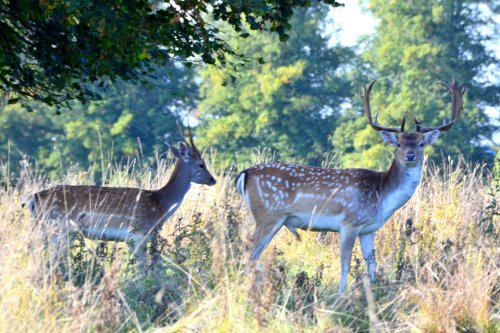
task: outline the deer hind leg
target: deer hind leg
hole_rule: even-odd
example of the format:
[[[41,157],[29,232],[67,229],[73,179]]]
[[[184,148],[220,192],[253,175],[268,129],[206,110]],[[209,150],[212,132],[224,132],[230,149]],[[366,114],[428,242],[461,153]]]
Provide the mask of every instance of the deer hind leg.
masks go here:
[[[347,276],[350,270],[350,266],[353,248],[355,240],[358,235],[359,230],[351,228],[342,228],[340,231],[340,241],[341,263],[341,275],[339,285],[339,293],[343,292],[346,288],[347,282]]]
[[[297,221],[299,225],[302,221],[297,218],[298,217],[293,216],[289,216],[285,219],[284,223],[285,227],[295,236],[297,241],[301,241],[301,237],[299,233],[297,231],[293,223]]]
[[[254,249],[252,255],[252,260],[257,260],[260,256],[262,252],[267,246],[275,235],[280,229],[284,223],[284,219],[280,219],[278,223],[260,223],[256,221],[256,228],[253,234]]]

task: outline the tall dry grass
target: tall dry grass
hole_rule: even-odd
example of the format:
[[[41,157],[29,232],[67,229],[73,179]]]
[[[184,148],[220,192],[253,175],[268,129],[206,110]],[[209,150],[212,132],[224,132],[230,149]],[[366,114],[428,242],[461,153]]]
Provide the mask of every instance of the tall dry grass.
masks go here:
[[[26,165],[19,179],[5,176],[7,168],[2,169],[0,197],[0,332],[251,332],[408,332],[500,332],[500,231],[498,210],[499,189],[482,167],[445,161],[441,166],[426,166],[422,183],[409,203],[399,210],[377,234],[378,281],[371,286],[362,283],[365,270],[359,246],[355,247],[348,291],[341,295],[336,292],[339,275],[338,236],[334,234],[303,232],[301,243],[285,230],[279,232],[259,262],[251,262],[248,249],[253,245],[250,236],[253,226],[233,185],[235,173],[228,168],[219,172],[217,185],[213,187],[193,186],[179,210],[166,224],[156,245],[160,255],[148,273],[137,272],[124,244],[96,242],[79,238],[58,263],[50,262],[50,249],[44,246],[43,235],[21,204],[30,193],[50,186],[49,182]],[[147,167],[132,162],[106,167],[104,180],[109,185],[157,188],[169,177],[169,164],[157,158],[154,165]],[[72,169],[65,177],[65,183],[89,183],[92,175]]]

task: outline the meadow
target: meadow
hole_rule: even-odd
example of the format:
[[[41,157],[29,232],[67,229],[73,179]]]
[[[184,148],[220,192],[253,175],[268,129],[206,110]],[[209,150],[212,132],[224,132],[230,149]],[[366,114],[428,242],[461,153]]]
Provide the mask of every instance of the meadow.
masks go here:
[[[165,225],[158,239],[151,269],[145,274],[137,270],[124,243],[96,242],[80,237],[72,246],[70,251],[56,262],[49,260],[51,248],[45,248],[39,223],[34,224],[28,211],[20,207],[30,194],[54,184],[32,166],[23,163],[20,175],[11,175],[7,163],[1,167],[0,215],[0,332],[368,332],[500,332],[500,234],[499,213],[500,185],[484,166],[444,160],[440,165],[426,165],[422,181],[413,198],[391,218],[376,236],[378,279],[373,285],[366,283],[366,271],[358,243],[355,248],[347,292],[337,293],[340,265],[337,233],[301,232],[302,242],[285,229],[280,231],[258,262],[250,262],[251,233],[254,226],[234,185],[235,175],[246,166],[222,167],[215,175],[218,181],[214,187],[194,185],[177,212]],[[107,185],[158,188],[168,179],[172,163],[157,157],[151,164],[135,161],[102,167],[102,182]],[[70,167],[63,177],[66,184],[92,184],[95,174]],[[257,155],[254,162],[266,160],[266,155]],[[213,154],[208,160],[218,160]]]

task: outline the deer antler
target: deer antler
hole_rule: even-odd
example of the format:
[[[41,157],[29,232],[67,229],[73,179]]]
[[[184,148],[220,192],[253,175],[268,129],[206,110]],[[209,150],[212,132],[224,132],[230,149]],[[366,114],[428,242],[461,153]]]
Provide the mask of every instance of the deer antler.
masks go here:
[[[178,120],[176,122],[178,130],[182,140],[183,140],[184,143],[188,144],[188,143],[185,137],[184,132],[181,126],[180,125],[180,124]]]
[[[190,143],[191,147],[195,153],[201,157],[201,154],[195,145],[193,139],[190,125],[188,120],[188,131]]]
[[[369,123],[374,130],[380,131],[384,130],[385,131],[399,133],[404,132],[405,118],[404,116],[403,118],[400,129],[396,128],[384,127],[379,125],[377,120],[378,118],[378,110],[373,121],[371,112],[370,103],[369,99],[371,90],[376,80],[374,80],[366,87],[359,88],[358,93],[363,100],[365,112],[368,119]]]
[[[201,156],[201,154],[197,148],[196,147],[194,143],[192,135],[191,128],[188,121],[188,127],[189,143],[187,140],[185,136],[184,137],[184,132],[180,125],[179,121],[177,121],[177,126],[182,139],[187,145],[191,147],[193,152],[198,155]]]
[[[445,131],[449,129],[453,126],[461,112],[463,108],[463,101],[462,97],[465,92],[465,88],[462,86],[462,82],[458,85],[454,77],[451,85],[441,81],[437,83],[447,88],[451,95],[452,112],[450,121],[446,123],[446,119],[443,120],[443,125],[436,127],[421,127],[422,121],[418,121],[415,117],[414,119],[416,126],[418,132],[424,133],[435,130]]]

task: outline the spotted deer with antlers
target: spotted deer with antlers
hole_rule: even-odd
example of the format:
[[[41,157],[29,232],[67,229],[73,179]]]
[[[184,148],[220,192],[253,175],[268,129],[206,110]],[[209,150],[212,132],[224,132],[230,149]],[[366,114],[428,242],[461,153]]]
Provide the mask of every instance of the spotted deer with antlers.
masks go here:
[[[420,181],[424,156],[424,147],[432,144],[438,137],[441,131],[446,131],[453,126],[461,112],[463,103],[462,99],[465,89],[454,80],[451,85],[439,82],[451,92],[451,120],[438,127],[425,127],[415,118],[416,132],[404,132],[405,121],[404,117],[400,128],[382,127],[377,120],[378,111],[373,120],[370,105],[370,93],[375,81],[359,90],[369,124],[377,131],[385,142],[396,148],[395,155],[389,170],[382,172],[365,169],[330,169],[280,162],[275,162],[256,165],[240,173],[236,180],[236,188],[242,195],[248,209],[256,224],[253,240],[254,246],[252,257],[255,261],[279,230],[284,226],[300,239],[297,229],[317,231],[332,231],[340,233],[341,275],[339,285],[339,293],[345,290],[355,239],[359,237],[362,252],[371,280],[375,279],[376,265],[374,245],[375,232],[383,226],[390,217],[412,197]]]
[[[34,194],[26,204],[35,219],[44,221],[49,226],[57,226],[52,241],[61,244],[60,238],[77,233],[82,234],[90,239],[123,241],[129,243],[131,250],[139,264],[143,266],[145,262],[145,246],[156,234],[169,217],[173,214],[182,202],[192,183],[213,185],[217,182],[207,169],[201,154],[194,144],[190,128],[188,126],[189,144],[179,127],[183,141],[178,143],[178,148],[168,146],[176,159],[174,168],[168,181],[163,187],[157,190],[147,190],[139,188],[108,187],[102,186],[81,186],[59,185]]]

